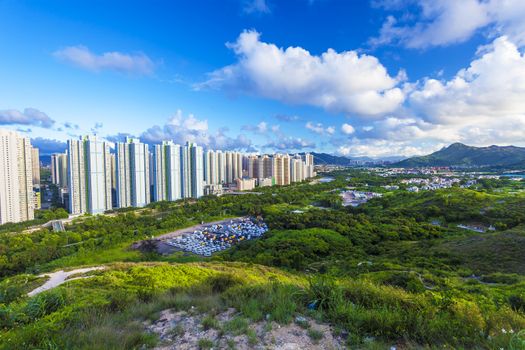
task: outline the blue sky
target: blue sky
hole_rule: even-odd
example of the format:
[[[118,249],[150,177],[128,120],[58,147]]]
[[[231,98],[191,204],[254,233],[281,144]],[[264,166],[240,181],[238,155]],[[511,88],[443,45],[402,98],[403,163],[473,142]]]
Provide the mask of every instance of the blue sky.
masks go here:
[[[314,150],[350,156],[385,156],[425,154],[457,141],[473,145],[510,144],[525,146],[525,58],[522,53],[525,42],[525,4],[518,0],[371,0],[284,0],[103,1],[26,1],[0,0],[0,127],[15,129],[32,137],[44,153],[58,151],[66,139],[93,132],[114,142],[129,134],[151,143],[173,138],[176,142],[195,141],[209,148],[267,152]]]

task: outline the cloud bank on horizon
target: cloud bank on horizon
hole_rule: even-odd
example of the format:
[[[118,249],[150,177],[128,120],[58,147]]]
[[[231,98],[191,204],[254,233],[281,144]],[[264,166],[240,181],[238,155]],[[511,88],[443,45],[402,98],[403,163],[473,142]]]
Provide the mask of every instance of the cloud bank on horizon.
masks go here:
[[[453,142],[462,142],[470,145],[511,144],[525,146],[525,20],[525,2],[517,0],[371,0],[372,11],[382,11],[383,17],[375,31],[362,45],[338,50],[328,47],[311,49],[298,45],[280,46],[278,39],[265,41],[265,30],[241,29],[236,40],[227,42],[225,50],[232,54],[206,73],[195,76],[185,88],[200,100],[210,96],[228,101],[253,101],[283,108],[282,112],[238,123],[237,130],[231,130],[231,122],[218,125],[212,114],[204,117],[191,113],[185,114],[179,109],[166,120],[154,120],[141,131],[133,133],[150,144],[170,139],[180,143],[196,142],[210,148],[251,152],[325,150],[348,156],[386,157],[396,155],[409,156],[429,153]],[[128,50],[133,53],[111,50],[97,53],[82,45],[63,47],[52,54],[56,61],[91,72],[114,71],[126,75],[155,80],[162,69],[144,52]],[[73,136],[89,130],[103,135],[109,140],[115,141],[127,135],[127,130],[107,130],[104,123],[97,122],[83,128],[68,120],[59,122],[33,107],[22,111],[15,109],[0,110],[0,124],[44,129]],[[451,74],[428,72],[415,79],[411,78],[414,63],[406,64],[401,58],[394,66],[386,53],[396,49],[415,54],[436,50],[445,50],[476,41],[469,46],[469,59]],[[261,22],[277,14],[282,4],[260,0],[239,0],[240,16]],[[329,0],[320,5],[311,2],[308,6],[329,6]],[[244,120],[244,116],[234,116],[232,120]],[[49,141],[48,146],[62,144]]]

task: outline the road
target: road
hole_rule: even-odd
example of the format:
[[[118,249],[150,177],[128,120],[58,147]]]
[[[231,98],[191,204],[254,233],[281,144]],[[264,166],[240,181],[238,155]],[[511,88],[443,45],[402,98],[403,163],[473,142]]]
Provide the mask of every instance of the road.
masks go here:
[[[91,276],[82,276],[71,278],[69,276],[86,273],[91,271],[102,270],[106,268],[103,266],[96,266],[98,267],[83,268],[67,271],[67,272],[62,270],[50,273],[39,275],[39,277],[49,277],[49,279],[41,286],[28,293],[28,296],[31,297],[40,293],[54,288],[66,282],[78,279],[93,277]]]

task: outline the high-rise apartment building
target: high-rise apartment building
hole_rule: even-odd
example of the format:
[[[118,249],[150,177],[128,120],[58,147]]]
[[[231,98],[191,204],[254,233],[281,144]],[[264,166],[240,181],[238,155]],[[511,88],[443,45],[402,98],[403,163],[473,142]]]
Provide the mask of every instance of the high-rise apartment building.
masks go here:
[[[204,186],[207,181],[211,181],[211,170],[212,158],[207,164],[201,147],[189,142],[185,146],[176,145],[170,141],[165,141],[160,145],[154,146],[153,162],[154,166],[153,177],[154,190],[153,196],[155,201],[165,200],[174,201],[183,198],[198,198],[204,195]],[[212,157],[207,151],[206,155]]]
[[[230,152],[225,152],[225,183],[229,184],[233,182],[233,170],[232,153]]]
[[[37,148],[32,147],[31,149],[32,169],[32,175],[33,187],[38,188],[40,187],[40,164],[39,149]]]
[[[181,179],[181,146],[177,145],[170,141],[163,141],[162,144],[154,146],[153,159],[153,197],[154,201],[163,201],[161,200],[175,201],[182,198]]]
[[[29,138],[23,137],[17,133],[12,131],[0,129],[0,224],[30,220],[34,219],[34,201],[31,146]]]
[[[275,154],[273,157],[273,175],[276,185],[289,185],[291,180],[290,167],[290,159],[289,155]]]
[[[202,197],[204,194],[204,179],[203,156],[203,151],[202,147],[192,143],[188,143],[185,147],[189,149],[190,161],[189,163],[190,167],[191,181],[190,185],[191,189],[191,197],[196,198]]]
[[[216,151],[217,156],[218,172],[218,180],[220,184],[225,184],[226,182],[226,156],[224,152],[220,151]]]
[[[234,183],[237,178],[242,178],[242,154],[238,152],[231,152],[229,151],[224,153],[225,155],[225,177],[224,182],[229,184]]]
[[[34,209],[40,209],[41,207],[40,179],[40,164],[39,149],[37,148],[31,147],[32,172],[32,178],[33,190],[34,194],[33,197],[34,205]]]
[[[305,178],[305,163],[300,155],[297,155],[291,159],[290,166],[291,172],[290,170],[291,182],[300,182],[304,180]]]
[[[213,151],[210,153],[209,164],[210,169],[209,178],[210,184],[212,184],[216,185],[220,184],[219,177],[219,168],[218,153]]]
[[[88,136],[75,140],[68,140],[68,177],[69,199],[69,211],[73,214],[80,214],[84,213],[97,214],[101,213],[112,208],[111,183],[111,159],[109,151],[109,146],[107,142],[98,140],[96,136]]]
[[[191,171],[191,148],[187,145],[181,147],[181,192],[182,198],[189,198],[192,196],[191,185],[191,178],[192,180]]]
[[[204,178],[205,184],[210,185],[215,185],[220,184],[219,179],[219,170],[218,151],[208,150],[204,152]]]
[[[258,165],[258,161],[259,157],[255,155],[249,155],[244,158],[244,173],[247,178],[257,178]]]
[[[68,161],[67,152],[63,153],[51,154],[51,179],[52,183],[56,185],[60,188],[67,188],[68,184]]]
[[[262,168],[263,166],[262,174],[263,174],[262,178],[272,178],[273,176],[273,158],[270,157],[266,155],[265,155],[261,157],[262,159]],[[261,172],[262,171],[259,171],[259,175]]]
[[[116,148],[116,186],[117,206],[121,208],[133,206],[134,207],[142,207],[146,205],[150,202],[149,156],[148,145],[141,143],[139,139],[126,138],[126,141],[117,143]]]
[[[242,169],[242,161],[243,157],[242,153],[238,152],[236,152],[235,151],[233,161],[234,159],[234,180],[243,178]]]
[[[304,156],[305,166],[305,176],[306,178],[310,178],[316,176],[316,174],[314,168],[314,157],[312,154],[308,153],[307,152]]]
[[[207,186],[208,185],[212,183],[211,176],[212,172],[211,165],[211,158],[213,153],[214,155],[214,152],[210,150],[205,150],[207,151],[204,151],[203,161],[204,171],[204,182]]]

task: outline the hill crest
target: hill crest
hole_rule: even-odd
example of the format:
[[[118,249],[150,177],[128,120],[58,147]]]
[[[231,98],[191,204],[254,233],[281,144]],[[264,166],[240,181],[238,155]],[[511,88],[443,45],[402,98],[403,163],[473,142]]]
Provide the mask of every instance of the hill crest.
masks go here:
[[[514,146],[500,146],[494,145],[482,147],[469,146],[458,142],[445,147],[440,150],[428,155],[409,158],[394,164],[394,166],[407,167],[436,166],[453,166],[476,167],[525,167],[525,148]]]

